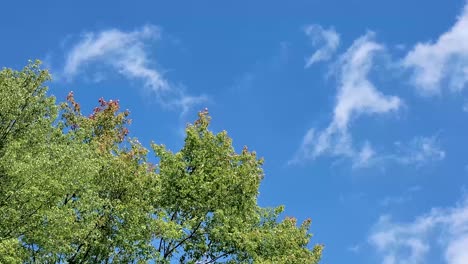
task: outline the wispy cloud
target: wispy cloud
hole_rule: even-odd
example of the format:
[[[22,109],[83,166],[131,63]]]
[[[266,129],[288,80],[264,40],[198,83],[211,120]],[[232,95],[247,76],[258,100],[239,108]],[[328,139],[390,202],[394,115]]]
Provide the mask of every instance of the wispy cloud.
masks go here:
[[[393,148],[386,152],[376,153],[370,146],[368,142],[365,143],[360,152],[354,154],[355,155],[353,167],[368,167],[377,165],[381,168],[394,165],[403,165],[412,166],[415,168],[419,168],[425,165],[444,160],[446,156],[446,152],[439,143],[437,135],[428,137],[420,136],[415,137],[408,142],[402,142],[398,141],[394,143]],[[400,197],[400,202],[406,201],[405,197]]]
[[[306,68],[317,62],[329,60],[338,47],[340,42],[340,36],[333,28],[325,29],[321,26],[316,24],[305,27],[304,32],[310,39],[314,47],[319,47],[306,61]]]
[[[414,71],[412,81],[421,92],[425,94],[432,94],[439,93],[443,86],[449,87],[453,90],[460,90],[466,87],[468,82],[468,4],[466,4],[464,10],[450,30],[440,35],[436,42],[417,43],[412,50],[407,54],[403,61],[404,66]]]
[[[465,101],[462,107],[462,109],[464,112],[468,112],[468,101]]]
[[[361,245],[357,244],[350,246],[346,249],[349,251],[356,254],[360,252],[361,248]]]
[[[409,164],[419,166],[432,162],[437,161],[443,160],[447,153],[443,150],[438,142],[437,136],[433,136],[431,137],[418,137],[414,138],[411,142],[407,144],[403,144],[400,142],[396,142],[395,145],[397,149],[395,154],[394,154],[389,157],[399,163],[404,164]]]
[[[393,221],[391,217],[387,215],[382,215],[375,225],[368,239],[369,244],[377,251],[384,264],[416,264],[425,263],[429,252],[435,253],[441,251],[440,258],[445,260],[445,263],[452,264],[461,264],[468,263],[468,221],[468,199],[465,198],[462,202],[451,208],[434,208],[428,213],[417,217],[414,221],[406,223],[400,223]]]
[[[187,111],[191,106],[207,100],[206,96],[190,96],[185,94],[184,90],[170,83],[163,75],[160,70],[150,66],[155,64],[148,51],[150,42],[160,39],[161,35],[161,31],[157,26],[148,25],[139,29],[127,32],[116,29],[111,29],[98,32],[88,32],[82,35],[78,42],[74,45],[67,54],[62,76],[67,80],[71,80],[78,75],[83,73],[86,68],[92,64],[97,65],[103,65],[114,70],[124,77],[130,80],[138,80],[143,82],[144,86],[155,94],[158,99],[159,103],[166,107],[179,109],[183,112]]]
[[[362,167],[366,167],[370,166],[376,154],[374,150],[371,146],[369,142],[366,142],[362,148],[359,152],[356,159],[355,160],[353,166],[355,168]]]
[[[374,41],[374,34],[370,32],[356,40],[351,46],[338,60],[336,74],[338,77],[338,88],[332,122],[322,131],[317,131],[311,128],[304,137],[302,144],[294,159],[289,163],[296,162],[307,159],[314,159],[319,156],[325,154],[333,156],[345,156],[353,159],[354,166],[358,166],[366,165],[375,153],[368,141],[357,151],[353,146],[351,136],[349,132],[350,123],[353,119],[363,115],[372,115],[389,113],[398,110],[402,104],[400,98],[393,96],[388,96],[381,93],[369,79],[368,75],[373,65],[373,58],[375,54],[384,51],[384,47]]]
[[[412,187],[407,189],[403,194],[395,196],[388,196],[382,199],[379,203],[381,206],[386,207],[393,205],[400,205],[408,202],[412,200],[416,192],[420,192],[421,188],[420,186],[414,186]]]

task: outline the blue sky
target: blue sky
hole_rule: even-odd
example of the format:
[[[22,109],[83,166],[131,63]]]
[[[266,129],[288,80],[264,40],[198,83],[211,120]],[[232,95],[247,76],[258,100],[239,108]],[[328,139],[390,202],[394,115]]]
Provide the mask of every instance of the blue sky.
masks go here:
[[[8,1],[2,4],[0,55],[2,66],[20,68],[30,59],[40,58],[51,70],[54,78],[49,91],[61,101],[71,89],[84,108],[91,110],[99,98],[119,99],[124,108],[130,109],[133,122],[130,133],[147,146],[153,140],[175,150],[182,146],[184,125],[194,120],[198,111],[207,107],[213,117],[212,130],[227,130],[239,151],[245,144],[265,158],[265,177],[258,202],[264,206],[286,205],[285,215],[295,216],[301,220],[312,217],[313,242],[326,244],[322,263],[382,263],[389,264],[442,263],[459,264],[468,263],[468,100],[468,6],[464,0],[439,1],[369,0],[256,1],[28,1]]]

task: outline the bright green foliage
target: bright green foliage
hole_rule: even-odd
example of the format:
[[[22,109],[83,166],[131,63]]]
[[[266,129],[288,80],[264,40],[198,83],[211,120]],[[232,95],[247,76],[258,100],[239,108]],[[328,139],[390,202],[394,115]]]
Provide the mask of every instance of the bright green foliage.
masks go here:
[[[310,248],[309,219],[298,226],[295,219],[289,217],[279,222],[279,215],[284,208],[260,208],[257,204],[258,187],[263,176],[262,161],[245,147],[240,154],[236,153],[226,132],[214,134],[208,130],[210,119],[207,111],[200,112],[198,121],[186,128],[185,146],[175,154],[161,145],[151,145],[159,164],[152,164],[146,159],[149,152],[135,139],[128,138],[128,111],[120,112],[118,101],[101,100],[90,116],[83,115],[71,92],[66,102],[57,107],[53,98],[46,95],[44,83],[49,80],[49,74],[40,68],[38,62],[29,65],[21,71],[6,69],[0,71],[0,263],[145,263],[153,261],[159,263],[319,263],[322,246]]]

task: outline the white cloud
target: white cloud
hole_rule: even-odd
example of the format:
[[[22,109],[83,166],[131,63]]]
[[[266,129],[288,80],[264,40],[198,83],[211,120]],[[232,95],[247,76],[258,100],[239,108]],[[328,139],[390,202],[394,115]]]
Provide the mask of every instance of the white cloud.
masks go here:
[[[378,164],[381,169],[395,164],[413,166],[417,168],[440,161],[444,160],[446,156],[446,153],[439,144],[437,136],[425,137],[414,137],[411,141],[405,143],[399,142],[395,142],[393,149],[386,153],[384,152],[377,154],[367,141],[365,142],[361,150],[357,152],[350,147],[350,140],[349,137],[345,145],[348,147],[348,152],[332,152],[336,155],[342,154],[352,158],[353,168],[361,168],[374,166]],[[392,203],[402,203],[411,199],[411,195],[396,197],[389,197],[389,201],[382,201],[382,205],[386,206]],[[309,140],[308,146],[312,146],[314,142]]]
[[[464,112],[468,112],[468,101],[465,101],[462,107],[462,109]]]
[[[404,204],[412,200],[415,193],[420,191],[422,187],[418,186],[414,186],[412,187],[407,189],[403,194],[396,196],[388,196],[383,199],[379,201],[379,204],[384,207],[387,207],[393,205],[399,205]]]
[[[348,250],[349,251],[356,254],[360,252],[361,248],[361,245],[357,244],[356,245],[350,246],[347,248]]]
[[[354,165],[358,167],[367,164],[374,154],[375,154],[369,143],[365,143],[361,150],[357,151],[353,148],[351,135],[349,133],[349,127],[352,119],[362,115],[382,114],[398,110],[402,103],[398,97],[394,96],[387,96],[381,93],[367,77],[373,65],[373,58],[375,54],[384,50],[384,47],[374,41],[374,33],[368,33],[355,41],[352,45],[340,58],[337,63],[338,89],[334,111],[333,119],[327,128],[322,131],[309,130],[304,138],[301,146],[293,162],[295,162],[306,159],[313,159],[321,155],[327,154],[333,156],[342,156],[354,158]]]
[[[403,61],[404,66],[414,70],[412,81],[421,92],[425,94],[432,94],[440,92],[441,86],[447,86],[454,90],[460,90],[466,87],[468,82],[468,3],[464,9],[461,16],[459,16],[456,22],[450,30],[440,35],[436,42],[418,43],[406,56]]]
[[[407,202],[411,200],[412,198],[412,196],[405,194],[406,195],[396,196],[388,196],[383,199],[379,202],[380,205],[386,207],[395,204],[402,204]]]
[[[329,60],[338,47],[340,42],[340,36],[333,28],[325,29],[319,25],[308,25],[304,30],[305,34],[310,38],[314,47],[320,46],[306,61],[306,68],[317,62]]]
[[[368,142],[366,142],[359,153],[358,154],[356,159],[353,165],[353,167],[366,167],[372,164],[371,163],[371,162],[375,155],[375,152]]]
[[[292,164],[300,162],[302,160],[306,160],[313,159],[314,157],[310,151],[313,147],[314,149],[315,140],[314,142],[315,136],[315,130],[311,128],[307,132],[303,138],[300,148],[296,155],[292,160],[288,161],[288,164]]]
[[[390,158],[402,164],[409,164],[418,166],[435,161],[439,161],[444,159],[446,155],[445,151],[439,146],[436,135],[431,137],[417,137],[412,140],[409,144],[403,144],[397,141],[395,144],[397,148],[396,154],[390,156]]]
[[[429,137],[425,137],[421,136],[413,138],[411,141],[403,143],[401,142],[395,142],[393,149],[386,153],[384,152],[377,155],[367,141],[358,153],[353,152],[353,168],[368,167],[378,164],[380,168],[384,168],[388,166],[396,165],[394,164],[413,166],[417,168],[421,167],[425,165],[444,160],[446,156],[446,152],[442,148],[439,143],[436,135]],[[388,198],[391,200],[382,202],[386,205],[393,203],[402,203],[412,198],[409,196]]]
[[[445,256],[446,259],[448,263],[455,264],[464,264],[468,263],[468,235],[466,235],[450,243],[446,251]]]
[[[341,59],[341,77],[336,108],[335,106],[333,125],[341,130],[346,129],[352,115],[385,113],[396,110],[401,106],[401,100],[395,96],[384,96],[371,82],[367,76],[372,66],[372,60],[375,53],[384,50],[383,46],[373,41],[373,34],[369,33],[364,36],[356,40],[352,46],[348,50]]]
[[[121,31],[117,29],[110,29],[95,33],[91,32],[85,33],[78,42],[71,49],[67,54],[64,69],[62,75],[68,80],[73,79],[91,64],[104,65],[109,67],[128,79],[133,80],[139,80],[143,82],[145,87],[156,94],[159,101],[163,106],[181,108],[183,113],[191,106],[206,100],[206,96],[187,96],[183,90],[174,86],[169,83],[160,71],[150,66],[151,62],[150,56],[147,50],[150,42],[160,38],[160,28],[148,25],[136,30],[128,32]]]
[[[465,199],[463,202],[451,208],[442,209],[438,208],[433,209],[428,213],[418,217],[414,221],[407,223],[399,223],[395,222],[388,216],[381,216],[379,220],[374,227],[368,239],[369,244],[374,247],[382,259],[382,263],[389,264],[413,264],[426,263],[428,252],[435,253],[441,251],[440,258],[445,260],[445,263],[452,264],[457,264],[468,263],[468,223],[468,199]]]

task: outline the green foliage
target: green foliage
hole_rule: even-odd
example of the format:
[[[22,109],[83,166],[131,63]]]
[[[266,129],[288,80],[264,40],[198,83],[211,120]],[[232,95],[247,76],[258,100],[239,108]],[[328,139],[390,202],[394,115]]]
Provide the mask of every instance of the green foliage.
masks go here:
[[[160,263],[318,263],[321,255],[322,245],[310,246],[309,219],[298,226],[294,218],[278,219],[284,208],[260,208],[257,204],[258,188],[263,177],[262,160],[246,148],[237,154],[226,131],[216,134],[209,131],[210,118],[207,111],[200,112],[198,120],[187,127],[184,147],[174,154],[162,145],[152,144],[151,148],[159,161],[156,165],[148,161],[149,152],[136,139],[128,138],[128,111],[120,111],[118,101],[101,100],[90,116],[84,116],[72,93],[67,96],[67,102],[57,106],[53,97],[48,97],[44,83],[50,79],[48,72],[40,68],[39,62],[34,62],[19,71],[8,69],[0,70],[0,263],[145,263],[153,261]]]

